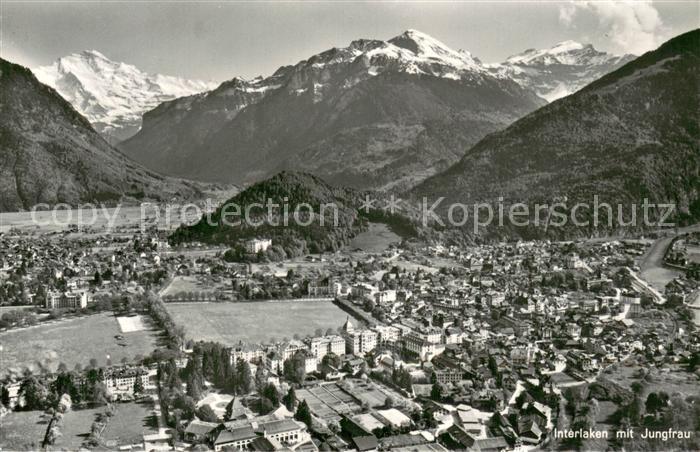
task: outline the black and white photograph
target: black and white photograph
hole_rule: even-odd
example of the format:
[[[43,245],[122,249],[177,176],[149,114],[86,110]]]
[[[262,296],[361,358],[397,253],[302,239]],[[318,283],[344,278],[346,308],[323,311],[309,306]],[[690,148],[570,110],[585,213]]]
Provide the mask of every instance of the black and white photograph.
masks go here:
[[[0,0],[0,451],[267,451],[536,452],[540,451],[647,452],[700,451],[700,0]]]

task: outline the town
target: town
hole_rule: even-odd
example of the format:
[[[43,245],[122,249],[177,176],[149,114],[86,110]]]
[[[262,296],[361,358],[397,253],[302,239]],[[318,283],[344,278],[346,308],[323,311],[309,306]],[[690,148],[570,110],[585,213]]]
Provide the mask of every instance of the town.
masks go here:
[[[401,238],[383,224],[373,224],[341,250],[277,259],[275,238],[256,237],[243,241],[239,248],[256,259],[231,259],[227,248],[199,243],[169,244],[167,231],[124,224],[111,229],[45,231],[18,227],[4,230],[0,236],[0,277],[2,369],[2,432],[0,446],[4,449],[71,449],[99,447],[124,450],[476,450],[480,451],[631,448],[646,440],[649,449],[699,449],[700,439],[690,434],[665,439],[621,439],[612,432],[622,429],[695,431],[699,413],[700,317],[700,236],[697,231],[664,231],[639,238],[566,241],[517,241],[468,246],[444,245]],[[597,435],[556,434],[552,432],[603,431]]]

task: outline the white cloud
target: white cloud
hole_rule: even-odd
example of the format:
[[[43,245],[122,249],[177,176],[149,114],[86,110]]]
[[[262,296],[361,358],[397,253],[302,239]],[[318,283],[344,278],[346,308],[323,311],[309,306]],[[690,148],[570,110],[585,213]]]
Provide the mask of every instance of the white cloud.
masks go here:
[[[560,6],[559,11],[559,20],[567,26],[571,26],[575,15],[577,10],[577,5],[573,2],[569,2],[571,3],[566,3]]]
[[[559,7],[559,19],[565,26],[572,26],[576,15],[580,12],[584,11],[594,14],[604,32],[611,40],[614,47],[621,52],[630,53],[639,55],[655,48],[669,38],[668,31],[664,25],[658,12],[651,1],[641,0],[613,1],[582,1],[574,0]]]

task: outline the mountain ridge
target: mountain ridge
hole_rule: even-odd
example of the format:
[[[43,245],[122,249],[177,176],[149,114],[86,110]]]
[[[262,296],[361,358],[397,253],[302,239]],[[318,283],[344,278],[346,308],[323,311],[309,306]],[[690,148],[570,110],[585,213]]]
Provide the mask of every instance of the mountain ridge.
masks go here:
[[[234,79],[207,93],[171,101],[145,114],[142,131],[120,145],[128,155],[147,166],[162,168],[166,173],[203,180],[253,182],[285,169],[312,172],[358,187],[370,181],[372,188],[397,189],[412,185],[456,161],[464,150],[486,134],[496,130],[544,104],[542,100],[510,79],[496,77],[482,63],[467,52],[454,51],[435,39],[415,31],[408,31],[389,40],[354,40],[347,47],[330,49],[292,65],[282,66],[269,77],[250,80]]]
[[[550,102],[574,93],[593,81],[631,61],[636,56],[628,54],[619,56],[599,51],[591,45],[570,40],[557,43],[548,49],[528,49],[518,54],[508,57],[504,62],[488,64],[487,67],[495,74],[512,79],[523,86],[533,90],[541,97]]]
[[[35,67],[32,71],[39,81],[53,88],[79,112],[89,120],[95,129],[113,144],[132,136],[141,127],[141,115],[165,101],[212,89],[217,85],[212,82],[206,82],[159,74],[147,74],[131,64],[113,61],[97,50],[85,50],[59,58],[50,65]]]
[[[182,199],[199,196],[200,190],[196,184],[165,177],[142,167],[111,146],[93,129],[88,120],[81,115],[52,88],[39,82],[30,70],[22,66],[0,59],[0,142],[0,211],[27,210],[40,203],[51,205],[62,203],[73,205],[84,202],[112,204],[123,201]]]
[[[627,222],[633,203],[639,208],[644,198],[655,204],[672,203],[677,206],[676,221],[696,221],[700,216],[700,113],[697,108],[700,81],[700,29],[676,37],[569,96],[551,103],[517,121],[504,130],[491,134],[472,147],[457,164],[423,182],[410,193],[414,196],[435,199],[445,196],[445,205],[451,203],[496,202],[500,196],[510,203],[521,201],[529,203],[567,199],[569,208],[576,202],[592,203],[596,194],[602,202],[627,206]]]

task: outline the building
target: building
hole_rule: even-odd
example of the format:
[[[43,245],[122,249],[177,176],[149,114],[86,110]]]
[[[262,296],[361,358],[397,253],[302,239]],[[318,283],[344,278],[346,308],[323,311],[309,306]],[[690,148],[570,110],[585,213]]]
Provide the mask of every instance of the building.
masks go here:
[[[204,422],[197,419],[193,419],[187,427],[184,433],[184,439],[189,442],[201,442],[206,440],[214,429],[217,429],[218,423]]]
[[[530,344],[526,346],[521,346],[513,347],[510,352],[510,356],[511,360],[513,366],[528,366],[532,360],[534,355],[534,350]]]
[[[260,345],[254,344],[239,344],[238,346],[231,348],[229,352],[231,364],[235,364],[236,361],[241,360],[251,363],[259,363],[263,361],[265,356],[265,351]]]
[[[566,327],[566,331],[568,336],[574,339],[579,339],[581,335],[582,328],[580,324],[574,323],[568,323]]]
[[[216,430],[212,444],[215,451],[220,451],[225,448],[239,450],[245,450],[252,441],[258,437],[258,436],[251,424],[241,427],[229,429],[225,428],[220,428]]]
[[[365,297],[374,298],[374,294],[378,292],[377,287],[366,283],[360,283],[353,286],[351,290],[352,295],[356,297],[361,298]]]
[[[284,448],[289,448],[309,441],[310,437],[304,424],[291,419],[285,419],[281,420],[275,420],[259,423],[254,421],[244,425],[228,428],[223,423],[212,435],[212,445],[215,451],[220,451],[224,449],[244,450],[248,450],[253,442],[257,441],[261,438],[280,443]]]
[[[396,302],[397,298],[397,294],[396,290],[383,290],[385,291],[380,291],[374,294],[376,303],[380,305],[384,304],[388,304]]]
[[[308,282],[307,291],[307,295],[311,297],[332,297],[339,296],[342,292],[343,285],[335,278],[331,277],[326,277],[328,278],[313,279]]]
[[[88,301],[88,297],[87,292],[83,291],[75,292],[69,292],[47,291],[45,301],[45,309],[83,309],[87,307]]]
[[[137,380],[141,382],[140,383],[142,390],[148,385],[148,372],[145,368],[139,367],[122,367],[118,368],[108,368],[104,370],[102,381],[106,388],[114,394],[128,394],[133,395]]]
[[[296,359],[303,356],[304,362],[304,368],[306,373],[315,372],[318,368],[318,364],[319,362],[315,356],[311,354],[308,350],[300,351],[300,354],[296,355]]]
[[[443,342],[446,344],[461,344],[463,340],[466,335],[459,328],[453,327],[448,327],[443,334]]]
[[[437,382],[441,384],[456,383],[460,382],[463,378],[463,371],[456,369],[442,369],[434,371],[435,378]]]
[[[641,305],[641,297],[639,293],[632,291],[625,291],[620,294],[620,301],[623,306],[629,306],[629,317],[633,318],[637,317],[641,314],[642,310]]]
[[[635,318],[640,316],[642,314],[641,299],[635,299],[630,305],[629,315],[631,318]]]
[[[388,345],[396,343],[399,339],[401,335],[401,330],[398,328],[393,326],[379,325],[372,328],[377,334],[377,339],[379,344],[384,345]]]
[[[375,349],[377,345],[377,333],[371,330],[354,330],[345,334],[346,352],[358,356],[363,356],[367,353]]]
[[[422,337],[428,342],[437,344],[441,342],[443,334],[441,329],[437,327],[430,327],[423,329],[420,333],[421,337]]]
[[[630,305],[634,303],[641,302],[641,297],[638,292],[630,291],[624,291],[620,293],[620,300],[623,305]]]
[[[340,356],[345,354],[346,344],[345,340],[342,336],[335,335],[326,336],[307,339],[307,345],[312,355],[319,361],[320,363],[324,356],[331,353]]]
[[[285,342],[279,346],[279,353],[283,362],[291,358],[299,351],[303,350],[307,350],[306,345],[302,342],[298,340],[290,340],[292,341]]]
[[[570,350],[566,356],[567,363],[573,367],[582,371],[588,371],[593,370],[592,361],[589,356],[580,351],[576,350]]]
[[[584,265],[583,261],[580,258],[577,253],[573,253],[573,254],[567,256],[566,259],[566,267],[569,269],[578,269],[583,267]]]
[[[282,371],[283,367],[283,361],[281,355],[276,351],[272,351],[265,356],[264,361],[265,365],[270,371],[274,373],[278,373]]]
[[[421,335],[411,332],[403,337],[403,340],[405,349],[418,355],[422,361],[427,361],[437,354],[436,351],[436,344],[427,340]]]
[[[248,253],[253,253],[263,252],[267,250],[272,244],[272,239],[259,239],[251,239],[245,242],[245,248]]]

